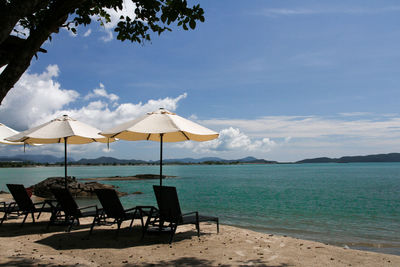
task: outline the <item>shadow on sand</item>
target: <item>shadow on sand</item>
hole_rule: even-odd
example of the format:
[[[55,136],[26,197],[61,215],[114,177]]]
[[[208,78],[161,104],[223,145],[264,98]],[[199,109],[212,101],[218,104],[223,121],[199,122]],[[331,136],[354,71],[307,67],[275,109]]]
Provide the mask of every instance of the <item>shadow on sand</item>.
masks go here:
[[[128,263],[121,266],[126,267],[130,267],[137,266],[141,267],[164,266],[215,266],[215,262],[210,261],[205,259],[201,259],[194,257],[184,257],[176,259],[167,261],[161,261],[153,263],[133,264]],[[42,266],[55,267],[57,266],[61,267],[80,266],[75,264],[61,264],[57,263],[53,264],[51,263],[41,264],[39,260],[35,259],[17,258],[13,258],[6,262],[0,263],[0,267],[5,266],[9,267],[10,266],[27,267],[38,266]],[[262,263],[258,259],[254,260],[249,260],[240,264],[235,263],[234,266],[248,266],[250,265],[262,267],[289,267],[290,265],[284,263],[277,265],[270,265]],[[227,267],[234,265],[229,264],[222,264],[217,266]]]
[[[89,237],[89,231],[81,231],[57,233],[37,241],[36,243],[48,246],[58,250],[80,249],[101,248],[126,248],[140,246],[145,246],[157,244],[168,244],[170,235],[167,233],[155,233],[147,234],[142,240],[142,230],[140,226],[136,226],[131,230],[125,228],[121,229],[118,235],[116,229],[95,229]],[[181,233],[177,233],[174,237],[174,242],[178,242],[182,240],[189,239],[193,237],[197,238],[197,231],[186,231]],[[207,233],[203,233],[202,236],[210,234]]]
[[[58,232],[62,232],[67,230],[68,226],[64,225],[52,225],[48,228],[48,222],[42,222],[36,222],[34,223],[30,222],[26,223],[21,227],[21,222],[10,222],[4,223],[0,228],[0,237],[12,237],[28,235],[35,234],[41,234]],[[89,224],[83,224],[79,225],[75,225],[72,231],[77,230],[85,229],[89,229],[91,225]]]

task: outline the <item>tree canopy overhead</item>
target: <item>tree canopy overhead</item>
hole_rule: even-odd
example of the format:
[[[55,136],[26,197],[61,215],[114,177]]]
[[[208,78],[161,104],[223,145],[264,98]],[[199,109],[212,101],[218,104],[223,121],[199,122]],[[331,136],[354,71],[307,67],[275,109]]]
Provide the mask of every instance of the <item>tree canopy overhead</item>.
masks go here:
[[[90,24],[96,16],[102,25],[111,22],[110,10],[120,11],[124,9],[124,0],[0,0],[0,67],[6,66],[0,76],[0,104],[8,92],[19,79],[29,66],[33,56],[38,57],[37,52],[47,53],[41,47],[46,40],[51,39],[52,33],[58,33],[60,28],[65,28],[75,33],[78,26]],[[117,34],[117,39],[123,41],[127,40],[138,43],[151,40],[151,32],[159,34],[171,30],[170,25],[174,23],[186,30],[195,28],[197,21],[204,22],[204,12],[200,5],[189,7],[186,0],[125,0],[133,2],[135,8],[132,14],[121,16],[119,22],[114,30]]]

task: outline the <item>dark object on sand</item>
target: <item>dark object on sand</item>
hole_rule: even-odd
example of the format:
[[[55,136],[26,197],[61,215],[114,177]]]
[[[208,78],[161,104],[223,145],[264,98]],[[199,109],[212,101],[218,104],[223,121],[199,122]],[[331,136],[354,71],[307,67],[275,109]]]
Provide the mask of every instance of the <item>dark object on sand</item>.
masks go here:
[[[15,201],[17,205],[11,210],[10,208],[9,212],[14,212],[18,211],[18,215],[25,215],[21,226],[23,226],[25,222],[28,215],[31,214],[33,223],[35,221],[35,217],[34,213],[39,213],[37,219],[39,218],[42,212],[53,212],[54,207],[51,201],[45,201],[41,202],[33,203],[25,187],[21,184],[6,184]],[[4,221],[2,220],[1,224]]]
[[[96,189],[95,192],[103,208],[103,213],[97,215],[98,217],[97,219],[104,218],[105,220],[112,219],[112,224],[116,223],[118,227],[117,230],[117,236],[121,225],[123,221],[131,220],[130,224],[129,229],[131,229],[134,221],[134,219],[141,219],[142,229],[144,229],[143,215],[149,215],[149,212],[145,212],[144,209],[155,209],[154,207],[146,206],[139,206],[128,209],[124,209],[121,203],[116,191],[113,189]],[[92,225],[90,230],[90,234],[91,234],[95,224],[97,218],[95,218]]]
[[[7,220],[8,216],[15,213],[16,216],[20,215],[19,214],[18,210],[18,206],[17,206],[16,202],[9,202],[1,201],[0,204],[0,212],[3,212],[4,214],[2,218],[1,217],[0,226],[1,226],[4,221]]]
[[[98,214],[101,214],[102,210],[98,209],[97,205],[93,205],[84,207],[79,207],[73,198],[70,191],[61,186],[60,188],[52,188],[51,190],[58,203],[57,209],[52,215],[50,221],[48,225],[49,226],[54,223],[61,218],[64,218],[65,223],[69,226],[67,231],[69,232],[76,221],[77,225],[81,225],[80,224],[79,218],[90,217],[99,218]],[[98,224],[100,221],[98,219]],[[87,210],[89,211],[82,211]]]
[[[102,184],[97,182],[93,182],[81,183],[76,180],[75,177],[68,177],[67,180],[68,188],[71,194],[76,197],[94,197],[95,195],[94,190],[96,189],[111,188],[115,187],[111,185]],[[45,197],[43,198],[48,198],[53,196],[51,189],[54,188],[58,188],[65,187],[65,177],[50,177],[41,182],[37,184],[32,186],[33,192],[36,196]],[[119,196],[127,195],[127,193],[117,192]]]
[[[189,224],[193,224],[196,226],[198,237],[200,236],[200,227],[199,223],[202,222],[211,221],[216,222],[217,226],[217,232],[219,232],[219,221],[217,217],[215,217],[200,215],[197,211],[184,214],[183,215],[181,211],[177,193],[175,187],[159,186],[153,186],[158,206],[158,211],[156,215],[150,214],[147,219],[143,236],[148,229],[149,225],[158,226],[160,230],[164,228],[164,223],[169,223],[168,228],[169,226],[171,234],[169,242],[172,243],[173,238],[177,228],[180,225]]]

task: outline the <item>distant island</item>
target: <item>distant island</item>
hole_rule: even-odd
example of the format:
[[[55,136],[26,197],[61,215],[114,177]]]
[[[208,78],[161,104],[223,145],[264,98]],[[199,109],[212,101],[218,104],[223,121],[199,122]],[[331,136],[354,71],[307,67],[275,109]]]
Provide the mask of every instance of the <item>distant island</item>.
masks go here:
[[[295,162],[298,163],[353,163],[374,162],[400,162],[400,153],[390,153],[386,154],[378,154],[362,156],[347,156],[339,158],[334,158],[322,157],[310,159],[306,159],[299,161]]]
[[[19,156],[5,157],[0,157],[0,167],[17,167],[40,166],[60,166],[64,164],[64,159],[55,157],[50,155],[17,155]],[[163,159],[163,165],[182,165],[199,164],[212,165],[235,164],[276,164],[276,161],[270,161],[263,159],[259,159],[252,157],[245,157],[245,158],[229,160],[216,157],[206,157],[197,159],[191,158],[169,159]],[[88,159],[84,158],[76,161],[71,158],[68,159],[68,164],[77,166],[108,165],[159,165],[159,161],[148,161],[132,159],[119,159],[111,157],[100,157],[93,159]]]
[[[289,164],[320,163],[352,163],[375,162],[400,162],[400,153],[390,153],[386,154],[378,154],[362,156],[348,156],[336,158],[321,157],[301,160],[296,162],[281,162],[262,159],[258,159],[254,157],[247,157],[239,159],[224,159],[216,157],[206,157],[197,159],[191,158],[187,158],[167,159],[163,160],[163,164],[168,165],[188,165],[197,164],[212,165],[245,164]],[[63,165],[64,159],[49,155],[34,155],[24,154],[26,155],[21,155],[6,157],[0,157],[0,167],[19,167],[42,166],[59,166]],[[159,161],[150,161],[131,159],[119,159],[111,157],[100,157],[93,159],[88,159],[84,158],[77,161],[71,158],[69,160],[67,164],[77,166],[110,165],[158,165]]]

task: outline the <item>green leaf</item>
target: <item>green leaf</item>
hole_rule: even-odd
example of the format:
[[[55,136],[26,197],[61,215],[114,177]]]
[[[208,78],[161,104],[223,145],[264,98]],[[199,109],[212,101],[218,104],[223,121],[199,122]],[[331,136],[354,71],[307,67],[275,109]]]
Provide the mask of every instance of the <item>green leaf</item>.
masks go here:
[[[190,20],[189,25],[191,29],[195,29],[196,25],[196,24],[195,20]]]

